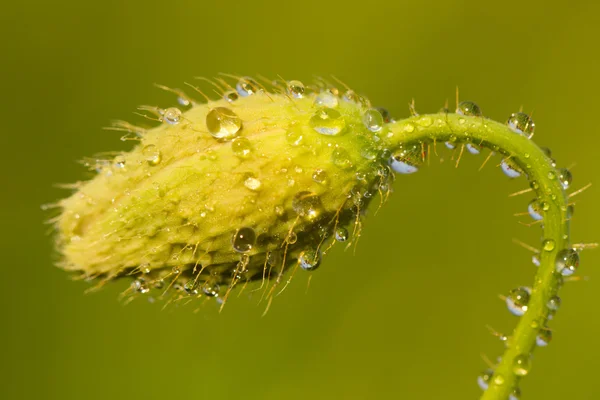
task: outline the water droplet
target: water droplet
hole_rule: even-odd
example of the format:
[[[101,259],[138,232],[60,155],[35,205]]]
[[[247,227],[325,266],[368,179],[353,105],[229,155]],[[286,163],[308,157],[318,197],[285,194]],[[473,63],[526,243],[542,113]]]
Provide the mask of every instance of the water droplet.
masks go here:
[[[241,253],[249,252],[253,247],[255,243],[256,239],[256,234],[253,229],[248,227],[244,227],[235,232],[232,239],[232,245],[234,250]]]
[[[197,283],[195,279],[189,279],[184,285],[184,290],[187,294],[191,295],[195,295],[199,293],[198,291],[198,287]]]
[[[475,103],[470,101],[464,101],[459,103],[455,113],[466,116],[481,116],[482,114],[480,107]]]
[[[543,208],[544,207],[542,203],[547,204],[546,202],[541,202],[537,199],[533,199],[529,204],[528,207],[528,211],[530,215],[534,220],[539,221],[543,219],[543,212],[548,210]]]
[[[403,174],[410,174],[418,171],[417,165],[421,164],[425,156],[420,142],[415,144],[411,144],[400,146],[396,152],[391,157],[389,161],[390,166],[395,172]]]
[[[249,189],[253,191],[259,191],[261,188],[262,184],[260,180],[252,176],[248,176],[244,181],[244,186]]]
[[[428,127],[432,125],[433,121],[431,117],[428,116],[424,116],[417,120],[417,124],[422,127]]]
[[[316,96],[314,101],[314,105],[318,107],[323,107],[334,108],[338,106],[338,97],[331,93],[326,91],[320,93]]]
[[[535,124],[529,115],[525,113],[521,112],[511,114],[507,121],[507,124],[510,129],[519,134],[523,134],[529,137],[533,134],[535,128]]]
[[[292,207],[295,212],[302,217],[308,220],[313,220],[320,216],[323,209],[320,198],[315,194],[311,192],[307,191],[302,191],[295,195],[292,201]]]
[[[552,339],[552,333],[553,332],[548,329],[542,329],[538,334],[536,337],[536,342],[537,346],[542,347],[543,347],[547,346]]]
[[[305,91],[305,87],[303,83],[297,80],[292,80],[288,82],[287,89],[288,94],[295,98],[302,98],[304,95]]]
[[[455,143],[447,141],[446,143],[445,141],[445,145],[448,149],[452,150],[456,148],[456,147]]]
[[[522,354],[517,356],[513,359],[513,363],[512,368],[514,374],[518,376],[526,376],[529,372],[531,368],[531,360],[529,356],[530,355]]]
[[[541,265],[541,261],[539,255],[538,256],[537,254],[532,256],[532,263],[538,267]]]
[[[556,178],[556,174],[555,171],[551,171],[553,170],[549,171],[547,175],[548,179],[553,180],[557,179]]]
[[[572,182],[573,177],[572,176],[571,172],[566,168],[562,168],[558,170],[559,174],[558,176],[561,184],[561,185],[565,190],[569,188]]]
[[[338,227],[335,231],[335,239],[339,242],[344,242],[348,239],[349,235],[348,231],[346,228],[342,227]]]
[[[328,175],[326,171],[322,169],[318,168],[320,169],[317,169],[313,172],[312,177],[313,181],[317,183],[322,185],[326,185],[328,182]]]
[[[492,369],[487,369],[478,376],[477,381],[479,387],[483,390],[487,390],[492,379],[494,373]]]
[[[539,188],[539,184],[536,180],[532,180],[530,183],[530,185],[531,189],[536,190],[540,189]]]
[[[150,289],[148,287],[143,279],[137,279],[132,282],[131,287],[132,290],[139,293],[144,294],[148,293]]]
[[[575,273],[579,265],[579,256],[576,250],[572,249],[564,249],[557,253],[555,267],[556,265],[556,271],[560,273],[564,276],[569,276]]]
[[[552,239],[546,239],[542,242],[542,246],[543,250],[548,251],[553,251],[555,248],[555,241]]]
[[[162,158],[161,152],[159,151],[157,146],[153,144],[151,144],[146,146],[142,149],[142,153],[145,159],[150,166],[155,166],[159,164],[161,162]]]
[[[358,99],[359,97],[354,90],[347,90],[342,97],[343,100],[348,102],[351,103],[358,103]]]
[[[286,242],[290,244],[294,244],[297,242],[298,238],[297,233],[293,231],[290,231],[286,239]]]
[[[509,177],[510,178],[516,178],[520,176],[521,176],[522,172],[521,170],[515,163],[512,159],[503,159],[501,163],[501,168],[505,175]]]
[[[257,93],[259,89],[258,83],[249,77],[243,77],[236,83],[236,89],[238,93],[241,97],[246,97]]]
[[[174,107],[170,107],[165,110],[163,116],[163,121],[169,124],[174,125],[178,124],[180,122],[182,115],[182,113],[178,108]]]
[[[512,392],[509,396],[509,400],[519,400],[521,396],[521,390],[517,387],[515,388],[514,388]]]
[[[252,145],[249,139],[244,137],[236,137],[231,143],[232,151],[237,157],[245,159],[249,157],[251,153],[252,149]]]
[[[334,165],[342,169],[348,169],[353,167],[353,164],[349,154],[345,149],[337,148],[332,151],[331,160]]]
[[[467,143],[466,146],[466,147],[469,152],[470,153],[475,155],[480,154],[481,150],[482,150],[482,146],[475,144],[471,143]]]
[[[238,100],[239,96],[237,92],[233,91],[228,91],[224,93],[223,98],[223,99],[229,103],[232,103]]]
[[[116,156],[114,159],[114,167],[118,169],[122,169],[125,168],[126,162],[124,156]]]
[[[518,288],[511,290],[509,294],[506,299],[507,308],[512,314],[516,316],[520,316],[524,315],[528,308],[529,298],[530,300],[531,289],[527,287],[518,287]]]
[[[341,134],[346,126],[345,118],[335,109],[328,107],[323,107],[316,111],[314,115],[310,119],[309,124],[315,131],[321,134],[333,136]]]
[[[493,383],[498,386],[502,386],[505,382],[505,380],[503,376],[499,374],[495,374],[493,378]]]
[[[206,123],[209,133],[214,137],[218,139],[231,139],[239,134],[242,127],[242,120],[231,110],[225,107],[217,107],[210,110],[206,117]]]
[[[313,249],[308,249],[301,252],[298,259],[298,262],[301,268],[305,270],[310,271],[317,269],[320,264],[321,259],[320,252]]]
[[[376,109],[373,108],[366,111],[363,115],[362,121],[365,126],[369,131],[374,132],[380,132],[383,127],[384,121],[383,117],[380,112]]]
[[[548,302],[547,305],[548,309],[552,310],[553,311],[557,311],[560,307],[561,303],[561,299],[560,297],[555,295],[556,296],[551,297]]]
[[[216,297],[219,295],[220,287],[217,283],[206,281],[202,287],[202,291],[206,296],[211,297]]]
[[[172,269],[172,274],[178,275],[181,274],[181,268],[178,266],[173,266]]]

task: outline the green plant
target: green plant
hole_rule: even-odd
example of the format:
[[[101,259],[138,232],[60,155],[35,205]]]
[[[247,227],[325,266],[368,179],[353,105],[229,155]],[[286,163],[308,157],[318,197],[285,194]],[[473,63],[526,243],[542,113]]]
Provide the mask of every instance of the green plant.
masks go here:
[[[528,206],[532,218],[543,222],[543,237],[536,252],[539,268],[532,288],[516,288],[505,298],[510,311],[522,317],[511,337],[505,337],[506,351],[494,371],[487,372],[479,379],[486,400],[518,397],[518,381],[529,372],[532,352],[536,346],[549,342],[551,332],[546,323],[561,303],[557,293],[565,278],[573,274],[578,267],[580,246],[570,245],[569,228],[572,207],[565,192],[572,182],[569,170],[557,168],[548,151],[539,148],[531,140],[535,126],[530,116],[521,112],[510,115],[506,124],[486,119],[475,102],[458,102],[455,114],[445,110],[435,114],[418,115],[412,106],[412,117],[395,122],[384,109],[372,108],[368,100],[347,88],[342,92],[323,80],[308,88],[300,82],[279,80],[263,85],[248,77],[236,77],[235,88],[224,77],[209,82],[221,98],[214,101],[194,87],[208,102],[198,105],[181,91],[161,87],[177,94],[184,113],[178,108],[140,107],[144,117],[160,124],[153,128],[139,127],[119,120],[112,129],[127,132],[123,138],[140,142],[130,152],[87,160],[86,165],[98,174],[88,182],[75,185],[75,193],[57,204],[62,211],[56,219],[58,249],[63,257],[61,266],[101,285],[116,278],[132,276],[134,280],[126,295],[133,297],[153,292],[168,293],[171,300],[193,297],[215,298],[224,305],[232,289],[258,280],[268,308],[275,294],[284,289],[299,268],[311,271],[320,265],[322,255],[338,242],[356,243],[361,234],[362,213],[378,193],[381,205],[389,196],[394,174],[415,173],[441,142],[458,151],[480,152],[485,147],[502,157],[501,167],[509,177],[527,176],[535,200]]]

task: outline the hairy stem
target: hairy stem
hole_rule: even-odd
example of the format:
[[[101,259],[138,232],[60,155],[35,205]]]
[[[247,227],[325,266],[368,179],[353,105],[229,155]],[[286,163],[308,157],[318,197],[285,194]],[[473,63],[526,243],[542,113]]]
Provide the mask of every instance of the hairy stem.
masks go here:
[[[536,344],[536,337],[544,327],[549,313],[547,305],[551,297],[555,295],[562,281],[562,275],[556,272],[555,266],[557,253],[569,246],[569,224],[567,214],[567,197],[558,178],[558,174],[549,157],[534,143],[526,137],[516,133],[503,124],[476,116],[440,113],[418,116],[391,123],[388,138],[393,149],[409,143],[422,143],[428,146],[440,142],[472,143],[486,147],[509,158],[517,164],[528,178],[539,200],[547,202],[549,206],[544,215],[543,234],[540,245],[541,264],[535,278],[527,311],[521,318],[517,326],[488,387],[482,396],[481,400],[506,400],[517,386],[520,378],[524,373],[515,368],[515,358],[524,356],[530,358]]]

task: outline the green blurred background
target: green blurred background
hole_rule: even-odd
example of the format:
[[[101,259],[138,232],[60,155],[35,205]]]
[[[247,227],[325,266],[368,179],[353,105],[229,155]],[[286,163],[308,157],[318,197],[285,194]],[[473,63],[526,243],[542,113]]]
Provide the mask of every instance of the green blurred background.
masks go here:
[[[459,86],[462,98],[476,100],[487,116],[501,121],[521,106],[533,112],[537,126],[535,141],[552,149],[560,166],[572,166],[575,188],[600,180],[598,104],[600,89],[600,4],[574,1],[560,8],[547,2],[399,1],[335,2],[308,0],[297,2],[110,1],[88,2],[59,0],[51,2],[8,2],[2,5],[0,23],[3,129],[1,233],[4,271],[0,284],[2,343],[0,391],[1,399],[388,399],[474,399],[480,395],[475,378],[485,366],[481,353],[494,360],[503,348],[485,326],[509,333],[516,323],[497,296],[516,286],[531,283],[535,272],[528,252],[510,242],[513,237],[536,244],[540,228],[522,226],[512,214],[525,211],[530,195],[509,199],[508,194],[526,187],[524,180],[509,181],[492,162],[478,173],[483,156],[465,156],[458,170],[449,161],[450,152],[415,175],[398,177],[392,201],[368,222],[356,254],[337,248],[314,275],[308,292],[305,273],[277,298],[267,317],[260,318],[264,307],[245,295],[229,303],[222,315],[210,304],[193,314],[193,307],[167,308],[139,300],[125,307],[116,298],[127,282],[115,283],[97,294],[83,295],[88,283],[74,282],[54,265],[53,243],[40,205],[67,194],[52,185],[84,178],[84,170],[75,160],[102,151],[128,148],[118,134],[100,130],[113,119],[137,120],[132,113],[139,104],[169,105],[173,97],[152,87],[154,82],[176,87],[198,75],[213,76],[222,71],[310,81],[314,75],[335,75],[400,118],[409,114],[407,105],[414,96],[419,112],[437,111]],[[521,386],[526,399],[598,399],[600,387],[592,381],[600,367],[599,252],[589,251],[582,254],[581,275],[591,278],[562,289],[563,306],[553,324],[555,341],[535,353],[533,369]],[[574,241],[600,241],[600,196],[597,185],[575,199]]]

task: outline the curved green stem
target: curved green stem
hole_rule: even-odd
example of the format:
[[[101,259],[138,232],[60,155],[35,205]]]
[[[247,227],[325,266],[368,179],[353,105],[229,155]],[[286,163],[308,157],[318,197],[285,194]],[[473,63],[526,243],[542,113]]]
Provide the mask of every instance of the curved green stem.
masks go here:
[[[514,368],[514,358],[521,356],[530,357],[536,345],[536,337],[544,327],[549,314],[548,301],[556,294],[563,277],[555,271],[556,254],[569,245],[569,226],[567,214],[567,197],[558,179],[558,173],[547,155],[534,143],[526,137],[510,130],[506,125],[480,117],[441,113],[437,114],[417,116],[390,124],[389,144],[392,149],[397,148],[405,144],[418,142],[427,145],[448,141],[460,143],[472,143],[484,146],[502,154],[516,163],[527,176],[539,200],[547,202],[550,206],[544,215],[543,236],[540,246],[541,263],[534,282],[527,311],[521,318],[485,392],[482,396],[481,400],[506,400],[517,386],[520,378],[525,373]]]

